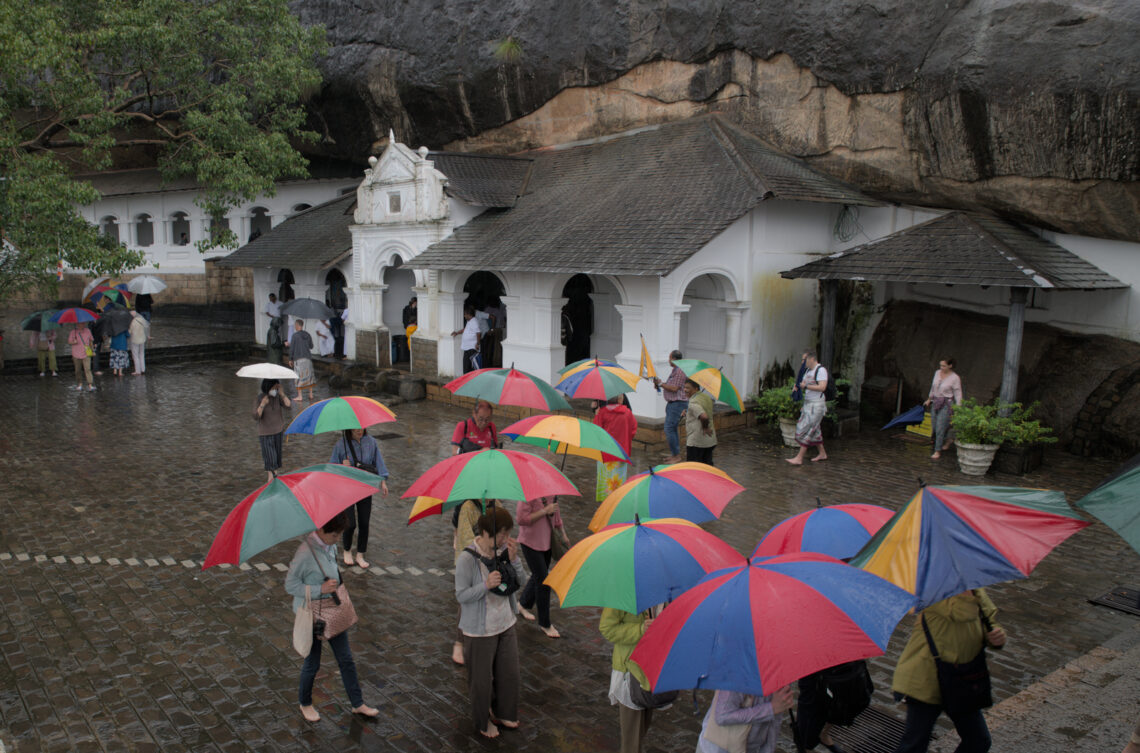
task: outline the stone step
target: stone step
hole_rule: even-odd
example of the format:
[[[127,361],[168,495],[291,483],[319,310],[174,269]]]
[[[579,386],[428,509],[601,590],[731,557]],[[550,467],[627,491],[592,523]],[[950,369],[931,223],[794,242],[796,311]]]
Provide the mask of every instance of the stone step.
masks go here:
[[[166,347],[146,348],[145,359],[148,366],[181,362],[191,360],[245,360],[249,354],[249,345],[244,342],[220,342]],[[38,363],[36,358],[6,359],[2,373],[6,375],[25,375],[38,373]],[[73,373],[74,368],[68,347],[64,345],[62,351],[57,343],[57,363],[61,374]],[[101,365],[104,369],[108,368],[109,351],[103,350],[100,355]]]

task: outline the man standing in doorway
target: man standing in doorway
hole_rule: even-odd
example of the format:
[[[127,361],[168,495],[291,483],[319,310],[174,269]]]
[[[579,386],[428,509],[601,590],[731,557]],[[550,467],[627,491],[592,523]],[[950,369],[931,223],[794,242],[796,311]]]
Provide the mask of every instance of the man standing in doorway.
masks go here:
[[[463,352],[463,373],[468,373],[481,367],[476,361],[476,357],[479,353],[481,337],[478,320],[476,318],[473,306],[465,304],[463,312],[465,323],[464,329],[452,331],[451,336],[461,335],[461,348]]]
[[[713,452],[717,443],[717,439],[713,419],[713,401],[710,394],[702,390],[698,383],[690,379],[685,382],[684,388],[688,399],[686,411],[686,462],[702,462],[713,466]]]
[[[271,328],[273,324],[280,316],[280,312],[281,304],[278,302],[277,297],[273,292],[268,295],[268,301],[263,312],[269,319]],[[284,330],[284,321],[278,321],[279,331],[278,330],[279,339],[283,342],[287,342],[289,338],[289,333]]]
[[[798,386],[804,396],[801,413],[796,426],[795,438],[800,447],[798,454],[786,462],[795,465],[802,465],[809,447],[818,447],[818,454],[810,460],[814,462],[827,460],[827,456],[823,443],[821,424],[826,412],[826,389],[830,377],[827,370],[819,363],[817,355],[814,350],[806,350],[804,356],[804,374]]]
[[[659,378],[654,377],[655,388],[660,389],[666,402],[666,414],[664,428],[669,450],[669,455],[665,461],[670,464],[680,462],[680,448],[679,427],[682,415],[688,403],[684,387],[687,378],[683,371],[675,365],[675,361],[679,360],[684,356],[680,350],[673,350],[669,355],[669,360],[672,370],[667,380],[663,383]]]

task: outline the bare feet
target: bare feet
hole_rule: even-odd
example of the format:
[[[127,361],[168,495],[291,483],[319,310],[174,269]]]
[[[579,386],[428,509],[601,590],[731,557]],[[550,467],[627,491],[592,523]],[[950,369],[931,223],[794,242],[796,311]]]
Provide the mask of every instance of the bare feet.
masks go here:
[[[548,626],[550,627],[541,628],[546,636],[552,639],[556,639],[561,638],[561,635],[553,625]]]
[[[821,453],[810,460],[813,462],[826,461],[829,457],[825,454]]]
[[[669,457],[665,460],[665,464],[674,464],[682,461],[680,455],[674,455]]]
[[[936,451],[931,455],[931,459],[935,460],[940,459],[941,455],[941,451]]]
[[[320,716],[313,705],[300,707],[302,714],[306,721],[313,723],[320,721]]]
[[[379,715],[379,710],[373,707],[371,707],[365,704],[361,704],[361,705],[353,709],[353,713],[366,717],[375,717]]]
[[[452,659],[453,662],[458,665],[464,665],[465,663],[463,651],[463,645],[457,642],[453,644]]]
[[[346,565],[351,566],[355,563],[351,552],[346,550],[343,555],[343,560]]]
[[[532,621],[537,620],[534,614],[526,608],[519,605],[519,614],[527,620]]]
[[[488,722],[487,728],[485,730],[481,730],[480,733],[482,736],[492,739],[498,737],[500,733],[498,729],[494,723]]]
[[[491,724],[494,725],[500,726],[509,730],[517,730],[520,726],[519,721],[507,721],[498,719],[493,712],[489,712],[489,719]]]
[[[792,465],[799,466],[803,466],[803,460],[798,457],[787,459],[786,458],[786,462]]]
[[[942,446],[941,451],[948,451],[951,447],[951,443],[946,443]]]
[[[356,555],[356,563],[360,568],[365,569],[370,568],[370,563],[365,560],[362,554],[358,552]]]

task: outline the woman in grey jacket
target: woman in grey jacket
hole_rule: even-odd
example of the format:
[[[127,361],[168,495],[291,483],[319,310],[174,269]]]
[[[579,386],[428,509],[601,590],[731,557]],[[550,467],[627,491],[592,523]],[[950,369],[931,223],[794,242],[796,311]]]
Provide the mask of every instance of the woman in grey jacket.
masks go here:
[[[472,544],[461,553],[456,562],[455,591],[461,610],[459,627],[463,637],[463,652],[468,675],[473,718],[477,730],[487,738],[498,737],[500,726],[510,729],[518,729],[519,670],[517,637],[514,625],[518,608],[515,593],[525,578],[515,539],[509,537],[514,522],[507,510],[496,506],[480,517],[476,524],[476,536]],[[495,560],[502,561],[504,554],[515,577],[504,579]]]
[[[340,574],[337,565],[336,543],[346,526],[348,516],[342,511],[314,533],[308,535],[296,551],[285,579],[285,589],[293,598],[294,612],[304,604],[307,585],[312,599],[329,599],[340,584]],[[378,710],[364,703],[346,630],[328,640],[338,663],[342,680],[354,713],[367,717],[379,716]],[[320,666],[321,638],[314,633],[312,648],[301,669],[299,693],[299,704],[304,718],[310,722],[319,722],[320,716],[313,705],[311,689]]]

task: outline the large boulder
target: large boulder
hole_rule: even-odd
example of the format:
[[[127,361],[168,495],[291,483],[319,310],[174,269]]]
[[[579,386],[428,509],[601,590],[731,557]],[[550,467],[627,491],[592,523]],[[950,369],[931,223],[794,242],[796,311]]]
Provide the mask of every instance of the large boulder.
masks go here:
[[[293,7],[307,23],[322,23],[329,29],[330,53],[324,64],[327,85],[312,101],[313,127],[328,137],[319,149],[360,160],[382,147],[389,129],[410,145],[506,151],[573,140],[718,109],[728,111],[754,133],[883,198],[939,206],[996,209],[1008,216],[1062,231],[1140,242],[1140,54],[1140,4],[1132,0],[1098,0],[1079,4],[1033,0],[955,0],[932,4],[890,0],[805,0],[796,4],[771,0],[577,0],[573,2],[350,0],[294,0]]]

